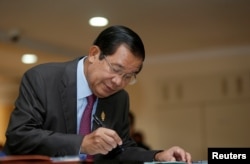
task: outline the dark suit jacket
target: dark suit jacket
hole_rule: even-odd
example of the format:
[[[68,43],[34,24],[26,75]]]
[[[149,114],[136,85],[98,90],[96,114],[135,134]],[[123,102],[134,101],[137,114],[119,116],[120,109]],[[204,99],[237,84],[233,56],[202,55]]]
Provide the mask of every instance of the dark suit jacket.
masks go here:
[[[15,104],[15,108],[11,116],[8,128],[6,134],[7,139],[4,148],[4,152],[7,154],[38,154],[52,156],[52,157],[68,155],[78,155],[83,136],[77,134],[77,118],[76,79],[77,63],[81,58],[72,61],[61,63],[52,63],[39,65],[27,71],[23,76],[18,97]],[[102,111],[106,114],[104,123],[107,127],[115,130],[123,140],[124,152],[115,150],[106,155],[96,155],[94,159],[112,159],[125,160],[148,161],[152,161],[156,151],[147,151],[135,146],[135,142],[130,139],[129,134],[129,124],[128,120],[129,102],[129,96],[125,90],[122,90],[117,93],[107,98],[99,99],[96,112],[99,117]],[[96,124],[93,125],[93,130],[97,128]]]

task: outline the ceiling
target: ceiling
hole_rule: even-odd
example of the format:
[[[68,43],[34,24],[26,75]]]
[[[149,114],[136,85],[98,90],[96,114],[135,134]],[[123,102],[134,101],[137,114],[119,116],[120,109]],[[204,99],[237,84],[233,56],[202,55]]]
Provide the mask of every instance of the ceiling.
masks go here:
[[[128,0],[124,1],[112,0],[22,0],[16,1],[12,0],[0,0],[0,81],[7,78],[14,79],[19,79],[25,70],[33,65],[21,65],[20,58],[23,53],[36,53],[39,58],[39,63],[50,61],[59,61],[73,58],[87,53],[89,47],[98,34],[105,28],[95,27],[89,27],[88,20],[94,16],[106,16],[109,20],[109,25],[124,25],[130,27],[140,35],[144,42],[147,55],[151,57],[156,57],[159,55],[177,55],[181,53],[203,50],[242,46],[250,46],[250,0],[244,0],[172,0]]]

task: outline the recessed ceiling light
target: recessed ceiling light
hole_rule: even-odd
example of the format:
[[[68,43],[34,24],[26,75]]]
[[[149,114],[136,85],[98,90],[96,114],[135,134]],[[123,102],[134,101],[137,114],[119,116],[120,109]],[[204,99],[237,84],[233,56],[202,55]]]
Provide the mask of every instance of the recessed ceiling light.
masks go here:
[[[99,27],[106,26],[108,23],[108,19],[103,17],[93,17],[89,20],[89,24],[92,26],[96,26]]]
[[[24,64],[33,64],[37,62],[37,56],[33,54],[25,54],[21,57],[23,58],[21,59]]]

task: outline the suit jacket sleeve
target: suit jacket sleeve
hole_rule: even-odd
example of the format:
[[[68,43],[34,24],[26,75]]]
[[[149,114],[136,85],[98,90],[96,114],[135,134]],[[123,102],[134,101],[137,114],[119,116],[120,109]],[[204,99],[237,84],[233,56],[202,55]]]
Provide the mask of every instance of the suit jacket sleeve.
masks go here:
[[[112,150],[109,154],[105,155],[97,155],[96,158],[98,160],[117,159],[123,161],[153,161],[154,157],[154,155],[158,152],[160,151],[156,150],[146,150],[137,146],[135,142],[131,139],[129,131],[129,119],[128,115],[129,111],[129,97],[126,91],[122,90],[109,97],[104,99],[100,99],[97,108],[96,115],[101,118],[101,113],[105,113],[105,118],[104,123],[108,129],[109,128],[114,129],[122,139],[123,143],[122,148],[123,146],[124,151],[122,151],[118,148]],[[96,126],[93,127],[96,128]]]

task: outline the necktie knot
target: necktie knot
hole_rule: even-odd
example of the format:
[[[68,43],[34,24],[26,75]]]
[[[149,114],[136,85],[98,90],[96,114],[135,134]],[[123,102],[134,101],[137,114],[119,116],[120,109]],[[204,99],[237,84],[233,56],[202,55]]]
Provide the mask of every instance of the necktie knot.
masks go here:
[[[95,102],[96,98],[97,97],[93,94],[89,96],[88,95],[87,100],[88,104],[93,104]]]

